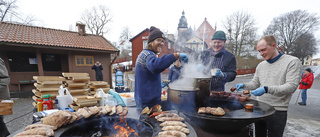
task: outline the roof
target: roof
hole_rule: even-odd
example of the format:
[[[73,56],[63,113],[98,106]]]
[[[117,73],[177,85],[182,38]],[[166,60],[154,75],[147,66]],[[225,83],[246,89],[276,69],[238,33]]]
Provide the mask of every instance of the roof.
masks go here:
[[[145,29],[141,32],[129,40],[131,43],[132,41],[133,40],[137,37],[143,33],[150,30],[148,29],[150,28],[147,28]]]
[[[54,47],[61,48],[66,48],[87,49],[105,51],[117,52],[118,51],[108,40],[101,36],[96,35],[86,34],[82,36],[77,32],[69,31],[40,27],[32,26],[17,24],[2,22],[0,22],[0,42],[14,43],[21,44],[29,44],[34,45]]]

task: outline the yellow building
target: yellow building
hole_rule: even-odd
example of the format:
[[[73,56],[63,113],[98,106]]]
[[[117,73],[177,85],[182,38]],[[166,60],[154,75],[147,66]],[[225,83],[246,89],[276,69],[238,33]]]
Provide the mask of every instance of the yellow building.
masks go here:
[[[320,64],[320,58],[315,58],[317,59],[312,59],[311,63],[310,64],[310,65],[315,66],[319,66]]]
[[[313,56],[309,55],[308,56],[304,58],[303,65],[309,65],[310,66],[312,61],[312,57]]]

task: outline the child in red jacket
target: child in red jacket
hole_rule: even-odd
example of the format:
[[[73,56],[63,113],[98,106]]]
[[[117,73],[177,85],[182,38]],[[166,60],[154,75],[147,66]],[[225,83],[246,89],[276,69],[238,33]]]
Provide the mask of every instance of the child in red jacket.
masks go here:
[[[300,105],[306,105],[307,95],[307,89],[311,88],[312,85],[314,80],[314,76],[310,68],[308,68],[303,72],[306,74],[303,74],[303,77],[300,83],[299,89],[301,89],[302,93],[301,91],[301,96],[302,102],[297,103]]]

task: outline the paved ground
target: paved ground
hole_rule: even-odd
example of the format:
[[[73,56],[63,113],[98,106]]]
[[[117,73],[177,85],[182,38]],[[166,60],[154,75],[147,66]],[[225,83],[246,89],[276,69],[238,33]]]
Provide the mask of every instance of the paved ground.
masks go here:
[[[320,79],[316,78],[313,85],[311,89],[308,90],[308,95],[307,106],[295,105],[296,100],[299,93],[299,89],[294,93],[290,103],[288,115],[288,121],[284,137],[319,137],[320,135],[320,83],[319,85]],[[33,109],[31,95],[32,97],[32,91],[22,91],[20,92],[12,92],[11,96],[14,101],[14,106],[13,115],[4,116],[4,120],[10,132],[10,134],[32,123],[32,119]],[[233,86],[238,83],[247,82],[252,79],[252,75],[248,75],[246,76],[239,76],[232,82],[226,84],[226,90],[231,88]],[[165,73],[162,77],[164,79],[168,78]]]

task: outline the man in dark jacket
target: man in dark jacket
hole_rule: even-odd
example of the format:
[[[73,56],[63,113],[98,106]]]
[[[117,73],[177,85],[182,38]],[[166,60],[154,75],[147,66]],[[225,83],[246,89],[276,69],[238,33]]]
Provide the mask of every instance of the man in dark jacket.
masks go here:
[[[182,66],[181,68],[180,62],[181,61],[177,60],[175,61],[175,65],[171,67],[169,73],[168,78],[169,82],[166,84],[168,84],[175,81],[176,80],[180,78],[181,72]],[[167,85],[163,82],[161,84],[162,89],[163,88]]]
[[[180,78],[181,70],[182,68],[179,60],[178,59],[175,63],[175,65],[170,68],[168,79],[171,83],[172,82]]]
[[[9,85],[10,80],[7,69],[6,69],[4,61],[0,58],[0,100],[2,100],[9,99],[10,97],[8,83]],[[0,135],[1,137],[8,136],[10,134],[3,120],[3,116],[1,114],[0,116]]]
[[[234,80],[237,74],[236,71],[236,60],[234,55],[230,52],[225,49],[226,40],[226,36],[224,32],[222,31],[216,31],[213,36],[212,39],[212,45],[209,49],[202,52],[200,58],[201,56],[202,63],[209,67],[209,69],[204,69],[205,73],[211,73],[213,77],[212,76],[211,83],[211,87],[210,91],[225,91],[225,86],[226,82],[230,82]],[[214,72],[210,71],[213,70],[218,70]]]
[[[96,78],[97,81],[103,81],[103,74],[102,73],[103,67],[102,67],[100,62],[98,61],[94,64],[96,65],[93,65],[91,69],[94,70],[95,70]]]
[[[173,53],[165,55],[161,57],[156,56],[161,52],[161,48],[165,45],[165,38],[163,33],[157,27],[150,27],[150,32],[148,38],[148,44],[146,48],[142,50],[138,57],[136,61],[135,70],[135,95],[134,93],[136,103],[138,107],[143,108],[147,106],[150,107],[161,103],[161,72],[167,68],[174,62],[178,59],[183,61],[187,63],[189,59],[185,53]]]

